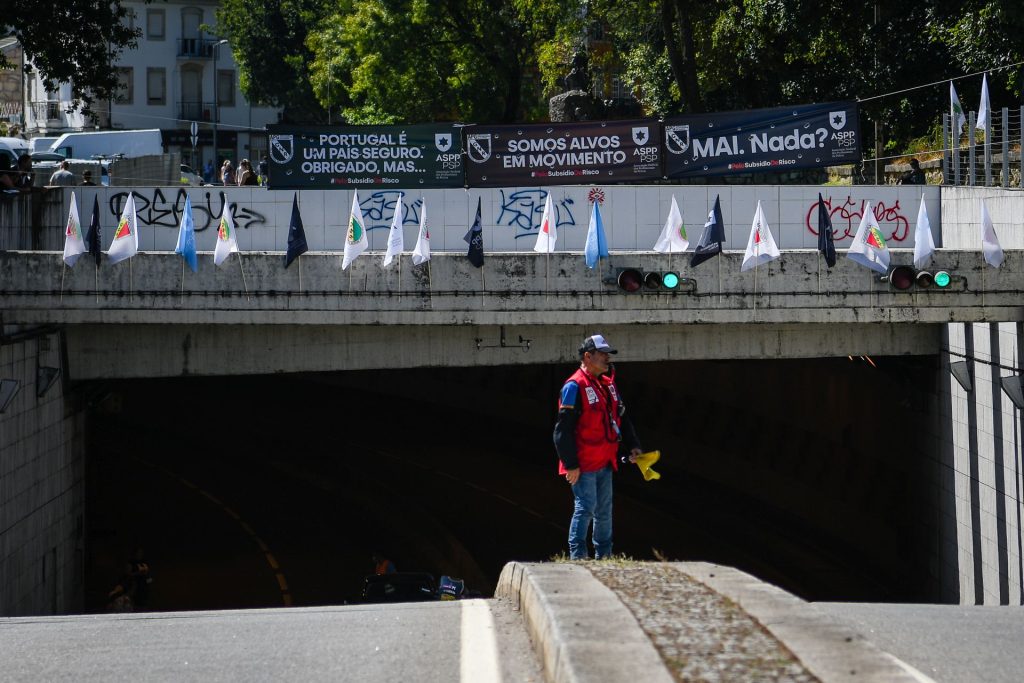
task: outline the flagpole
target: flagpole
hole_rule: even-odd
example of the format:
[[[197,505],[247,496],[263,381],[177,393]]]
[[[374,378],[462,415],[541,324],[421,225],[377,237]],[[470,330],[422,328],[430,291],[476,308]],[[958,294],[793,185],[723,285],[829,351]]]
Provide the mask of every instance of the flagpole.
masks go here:
[[[753,306],[753,310],[754,318],[756,321],[756,307],[757,287],[757,283],[758,267],[757,262],[755,259],[754,274],[754,287]]]
[[[180,298],[183,298],[184,283],[185,273],[185,261],[183,257],[181,266],[182,266],[181,278],[180,291]]]
[[[397,254],[398,264],[398,290],[400,294],[403,291],[402,284],[402,262],[401,253]]]
[[[432,287],[431,270],[430,261],[428,258],[427,263],[428,285],[428,297],[430,304],[431,309],[433,308],[432,291]]]
[[[99,265],[95,263],[94,280],[94,288],[95,300],[98,305],[99,302],[98,279],[98,275]]]
[[[132,258],[129,258],[130,280],[130,286],[129,290],[130,296],[130,302],[133,302],[133,269]]]
[[[67,266],[66,262],[63,262],[61,282],[60,289],[60,301],[63,302],[63,290],[66,270]]]
[[[298,261],[298,270],[299,290],[299,294],[303,293],[302,292],[302,272],[301,259],[297,259]]]
[[[721,265],[722,255],[720,251],[718,260],[718,278],[720,301],[720,306],[723,300],[722,279]]]
[[[240,266],[240,270],[243,281],[243,285],[247,300],[247,301],[251,301],[248,290],[247,285],[246,279],[242,262],[241,252],[238,252],[239,256],[238,261]]]

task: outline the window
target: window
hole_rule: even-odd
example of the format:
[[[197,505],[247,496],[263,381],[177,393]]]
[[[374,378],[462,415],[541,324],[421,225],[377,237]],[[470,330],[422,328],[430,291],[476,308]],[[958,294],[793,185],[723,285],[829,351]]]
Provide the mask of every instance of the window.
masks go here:
[[[165,36],[165,10],[161,9],[147,9],[147,38],[154,40],[164,40]]]
[[[119,104],[125,104],[130,105],[134,103],[133,80],[133,67],[117,67],[118,85],[114,95],[114,101]]]
[[[217,97],[219,106],[235,106],[235,91],[234,72],[231,70],[219,70],[217,74],[218,81],[217,84]]]
[[[147,105],[162,105],[166,104],[166,70],[163,68],[147,68]]]

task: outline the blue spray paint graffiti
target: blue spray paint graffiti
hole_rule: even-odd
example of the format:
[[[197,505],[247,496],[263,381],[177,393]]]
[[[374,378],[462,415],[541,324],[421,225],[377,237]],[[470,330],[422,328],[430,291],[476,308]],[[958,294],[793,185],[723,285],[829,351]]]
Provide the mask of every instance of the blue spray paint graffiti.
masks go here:
[[[419,212],[423,202],[422,198],[412,199],[408,194],[396,190],[391,191],[377,191],[359,202],[368,231],[379,229],[389,229],[400,197],[403,202],[404,208],[403,224],[419,225]]]
[[[542,189],[522,190],[511,193],[506,199],[505,190],[500,190],[502,198],[501,212],[496,222],[499,226],[504,225],[516,228],[515,239],[537,235],[542,217],[544,204],[548,193]],[[577,225],[570,209],[574,202],[571,198],[566,197],[553,203],[555,211],[555,224],[558,228]]]

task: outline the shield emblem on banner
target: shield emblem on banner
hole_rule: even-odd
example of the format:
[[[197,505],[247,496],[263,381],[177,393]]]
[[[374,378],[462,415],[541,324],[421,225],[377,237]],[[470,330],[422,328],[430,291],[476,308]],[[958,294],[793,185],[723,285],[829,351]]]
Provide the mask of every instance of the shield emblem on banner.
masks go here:
[[[680,155],[685,154],[690,144],[690,125],[678,125],[676,126],[666,126],[666,147],[670,153]]]
[[[846,111],[835,111],[829,113],[829,123],[834,130],[842,130],[846,123]]]
[[[639,146],[645,146],[649,141],[649,127],[644,126],[640,127],[632,127],[632,137],[635,144]]]
[[[438,150],[442,152],[446,152],[450,150],[452,143],[452,137],[451,133],[437,133],[435,136],[435,145]]]
[[[288,163],[294,156],[294,135],[271,135],[269,138],[269,150],[271,159],[277,163],[282,164]]]
[[[470,159],[477,163],[484,163],[491,157],[491,134],[471,134],[467,136],[467,144],[468,146],[467,153]]]

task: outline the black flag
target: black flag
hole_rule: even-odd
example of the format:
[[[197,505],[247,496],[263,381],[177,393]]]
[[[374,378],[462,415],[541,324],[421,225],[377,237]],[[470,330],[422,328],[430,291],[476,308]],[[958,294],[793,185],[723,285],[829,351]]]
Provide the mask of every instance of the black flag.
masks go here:
[[[287,246],[287,251],[285,257],[285,268],[287,268],[295,258],[308,251],[308,247],[300,214],[297,202],[297,192],[293,196],[293,204],[289,228]]]
[[[481,200],[478,196],[478,204],[475,218],[473,224],[464,237],[464,239],[469,245],[467,256],[472,264],[478,268],[482,267],[484,260],[484,253],[482,235]]]
[[[836,266],[836,255],[832,223],[821,194],[819,192],[818,213],[818,250],[825,258],[826,263],[830,268]]]
[[[86,247],[89,253],[94,257],[96,265],[99,266],[101,261],[101,233],[98,203],[98,196],[94,196],[94,205],[91,218],[90,226],[87,232],[85,242]]]
[[[690,266],[694,267],[721,253],[722,245],[725,240],[724,227],[720,206],[719,198],[716,194],[716,199],[713,207],[709,214],[702,233],[690,262]]]

